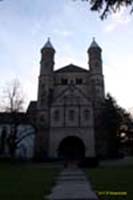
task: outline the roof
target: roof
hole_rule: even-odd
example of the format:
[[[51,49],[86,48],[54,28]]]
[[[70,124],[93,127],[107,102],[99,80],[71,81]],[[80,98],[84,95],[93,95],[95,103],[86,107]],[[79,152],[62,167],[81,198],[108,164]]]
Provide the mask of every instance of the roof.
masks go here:
[[[25,124],[29,124],[29,120],[27,115],[25,114],[27,113],[21,113],[23,112],[19,113],[14,113],[0,112],[0,124],[10,124],[14,123],[14,119],[15,121],[15,123]]]
[[[89,71],[78,66],[71,64],[68,65],[62,68],[55,71],[57,73],[66,73],[69,72],[67,73],[72,72],[79,72],[77,73],[85,72],[89,72]]]
[[[47,48],[54,49],[54,48],[51,42],[50,43],[50,38],[48,38],[48,39],[43,48],[43,49]]]
[[[95,38],[93,38],[93,40],[89,48],[89,49],[92,48],[97,48],[101,49],[101,48],[97,43],[95,40]]]
[[[36,112],[37,102],[35,101],[31,101],[29,104],[28,108],[27,109],[27,113],[35,113]]]

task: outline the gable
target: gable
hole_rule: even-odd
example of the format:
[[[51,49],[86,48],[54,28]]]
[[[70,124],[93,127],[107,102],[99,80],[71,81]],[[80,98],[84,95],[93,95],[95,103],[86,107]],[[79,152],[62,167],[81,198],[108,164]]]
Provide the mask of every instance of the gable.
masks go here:
[[[77,72],[81,73],[82,72],[87,72],[89,71],[85,69],[75,65],[71,64],[69,65],[68,65],[62,68],[55,71],[55,73],[64,73]]]
[[[65,105],[63,104],[68,105],[81,105],[90,103],[90,99],[84,92],[74,85],[68,85],[65,89],[60,92],[57,96],[55,96],[52,104],[55,105]]]

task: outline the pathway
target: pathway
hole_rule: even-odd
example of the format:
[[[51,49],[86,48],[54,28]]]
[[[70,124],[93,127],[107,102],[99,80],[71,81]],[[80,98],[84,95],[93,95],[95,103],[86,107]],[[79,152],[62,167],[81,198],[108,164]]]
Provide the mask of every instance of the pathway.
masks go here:
[[[49,196],[45,197],[45,199],[50,200],[98,200],[98,198],[95,193],[92,189],[88,179],[82,170],[78,168],[75,166],[71,167],[65,168],[61,173],[57,180],[55,187],[54,186],[51,193]]]

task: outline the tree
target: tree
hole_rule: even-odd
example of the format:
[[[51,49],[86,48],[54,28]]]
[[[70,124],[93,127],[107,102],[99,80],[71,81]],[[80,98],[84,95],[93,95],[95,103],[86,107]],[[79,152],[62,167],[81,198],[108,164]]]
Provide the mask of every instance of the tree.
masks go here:
[[[15,113],[23,111],[24,107],[23,109],[24,101],[24,97],[20,82],[16,79],[15,79],[10,82],[6,84],[5,88],[3,89],[3,93],[1,109],[5,112],[11,113]]]
[[[102,114],[101,127],[103,127],[104,133],[105,131],[105,135],[108,145],[108,156],[111,157],[117,157],[119,153],[121,139],[121,135],[122,129],[120,128],[124,125],[125,125],[129,127],[132,123],[133,121],[129,113],[127,113],[122,107],[121,108],[110,94],[107,94],[105,101],[103,112]]]
[[[101,19],[103,19],[107,17],[109,13],[114,12],[114,13],[119,11],[122,7],[130,7],[131,9],[130,11],[132,14],[133,10],[133,0],[81,0],[79,1],[88,2],[89,6],[90,4],[90,9],[93,11],[101,12],[101,16],[100,14]],[[76,1],[78,0],[74,0]]]
[[[8,118],[8,122],[10,125],[10,130],[8,134],[6,133],[6,145],[8,146],[8,150],[11,157],[14,158],[15,156],[16,151],[22,141],[23,140],[27,137],[34,134],[34,131],[32,130],[28,130],[28,131],[24,129],[21,132],[21,134],[18,134],[18,132],[22,123],[22,117],[25,121],[27,120],[28,122],[28,118],[25,113],[21,112],[23,111],[24,97],[21,87],[21,86],[18,80],[12,80],[11,82],[7,84],[3,91],[3,98],[2,106],[1,106],[4,113],[6,113],[9,119]],[[4,145],[5,137],[1,133],[1,144],[3,144]],[[2,138],[3,138],[4,138],[3,141]]]

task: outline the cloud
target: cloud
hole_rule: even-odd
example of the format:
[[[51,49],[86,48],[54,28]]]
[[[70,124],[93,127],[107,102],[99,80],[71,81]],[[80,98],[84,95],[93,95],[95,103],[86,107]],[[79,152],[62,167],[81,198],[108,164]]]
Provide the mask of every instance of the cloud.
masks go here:
[[[131,21],[131,16],[130,18],[129,13],[126,12],[125,8],[122,8],[119,12],[115,13],[113,13],[111,17],[111,21],[110,23],[106,25],[105,30],[105,32],[112,32],[119,27],[130,23]]]

